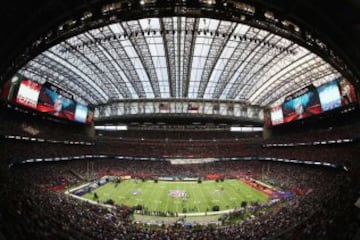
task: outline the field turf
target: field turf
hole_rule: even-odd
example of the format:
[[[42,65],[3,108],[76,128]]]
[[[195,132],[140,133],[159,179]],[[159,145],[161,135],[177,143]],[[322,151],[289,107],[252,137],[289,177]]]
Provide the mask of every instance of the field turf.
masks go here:
[[[243,201],[250,203],[255,202],[262,203],[268,201],[268,196],[252,188],[244,183],[240,180],[225,180],[224,182],[204,181],[202,183],[192,182],[172,182],[160,181],[156,183],[153,181],[146,181],[124,180],[115,187],[115,183],[107,183],[94,191],[83,196],[85,198],[93,200],[95,191],[101,202],[111,199],[118,204],[124,204],[128,206],[133,206],[139,204],[151,211],[174,212],[182,213],[185,208],[187,212],[199,212],[212,211],[212,207],[216,205],[222,210],[231,209],[240,206]],[[186,192],[187,197],[174,196],[170,196],[169,192],[176,192],[177,189],[181,192]]]

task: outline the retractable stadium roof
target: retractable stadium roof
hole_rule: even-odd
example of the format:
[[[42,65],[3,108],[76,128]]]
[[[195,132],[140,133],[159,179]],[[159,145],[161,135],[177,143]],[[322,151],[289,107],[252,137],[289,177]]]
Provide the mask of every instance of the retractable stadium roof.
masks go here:
[[[121,100],[141,99],[145,101],[153,99],[198,99],[238,101],[263,107],[281,102],[285,96],[311,84],[316,86],[345,74],[352,82],[355,75],[327,44],[296,23],[263,8],[259,8],[258,1],[254,5],[238,1],[166,1],[145,0],[141,1],[117,1],[98,6],[96,11],[91,7],[60,25],[38,40],[38,45],[48,46],[40,51],[21,66],[20,73],[38,82],[50,82],[72,93],[76,100],[98,106]]]
[[[47,81],[69,90],[79,98],[94,105],[106,103],[111,100],[126,99],[183,98],[202,99],[238,100],[254,105],[265,106],[292,92],[311,84],[319,84],[336,78],[341,74],[320,57],[295,43],[271,32],[239,23],[207,18],[168,17],[164,18],[148,18],[116,23],[90,30],[70,38],[46,50],[26,64],[20,71],[26,76],[40,82]]]

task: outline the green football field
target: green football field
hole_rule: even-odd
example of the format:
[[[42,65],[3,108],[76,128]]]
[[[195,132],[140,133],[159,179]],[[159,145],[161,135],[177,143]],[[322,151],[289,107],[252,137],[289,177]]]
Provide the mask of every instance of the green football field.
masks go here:
[[[95,191],[101,202],[111,199],[118,204],[124,204],[128,206],[141,205],[151,211],[174,212],[182,213],[186,208],[186,212],[199,212],[212,211],[212,207],[216,205],[222,210],[231,209],[236,207],[240,207],[241,203],[245,201],[249,204],[252,202],[262,203],[268,201],[268,196],[252,188],[244,183],[240,180],[225,180],[224,182],[204,181],[200,184],[196,182],[172,182],[160,181],[156,183],[153,181],[146,181],[124,180],[115,187],[115,183],[107,183],[94,191],[83,196],[85,198],[93,200]]]

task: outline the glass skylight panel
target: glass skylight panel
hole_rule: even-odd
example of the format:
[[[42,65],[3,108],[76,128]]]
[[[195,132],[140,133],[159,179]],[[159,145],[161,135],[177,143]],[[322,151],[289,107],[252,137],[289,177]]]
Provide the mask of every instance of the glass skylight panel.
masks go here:
[[[131,21],[122,22],[120,23],[125,30],[129,30],[127,28],[127,25],[131,31],[134,32],[139,31],[141,28],[139,24],[138,25],[139,20],[129,20]],[[132,32],[128,32],[128,34],[130,33]]]
[[[96,38],[99,37],[101,37],[102,33],[101,34],[100,28],[96,28],[98,29],[94,29],[90,30],[87,32],[83,34],[80,34],[78,37],[79,39],[83,39],[83,41],[85,37],[87,37],[92,36]]]
[[[284,67],[290,64],[295,62],[291,56],[292,55],[290,55],[286,53],[282,53],[282,54],[278,56],[266,65],[264,69],[256,76],[253,77],[253,80],[251,84],[251,88],[249,92],[247,93],[246,97],[247,99],[252,97],[254,93],[255,92],[277,73],[281,71]]]
[[[198,35],[197,33],[196,38],[196,45],[211,44],[211,41],[210,43],[209,38],[204,35]],[[199,54],[194,54],[197,55]]]
[[[215,67],[215,71],[219,71],[222,73],[220,76],[212,74],[210,80],[210,81],[214,82],[214,81],[218,82],[216,84],[219,88],[222,84],[225,88],[229,86],[228,84],[224,86],[224,85],[228,80],[229,77],[231,77],[231,73],[230,75],[227,74],[229,70],[233,71],[234,69],[238,69],[238,65],[241,64],[241,60],[236,57],[237,56],[244,56],[244,54],[240,55],[239,54],[239,48],[234,48],[234,50],[231,49],[226,47],[224,51],[221,53],[220,60],[225,59],[226,59],[226,63],[222,66],[219,61]],[[211,92],[210,88],[206,89],[206,94],[210,94]],[[237,41],[237,46],[239,46],[239,44]],[[211,87],[211,89],[215,90],[215,89]],[[221,92],[218,93],[221,94]]]
[[[223,98],[227,98],[225,97],[229,95],[228,94],[232,86],[229,84],[227,84],[224,89],[221,95],[220,94],[220,98],[225,99]]]
[[[161,82],[161,84],[166,86],[168,87],[167,71],[167,69],[165,68],[156,68],[157,73],[159,81],[159,85]]]
[[[147,96],[147,97],[154,96],[153,91],[150,80],[148,78],[147,74],[144,69],[145,68],[136,68],[136,72],[137,71],[139,76],[139,80],[140,80],[142,84],[144,89]]]
[[[197,94],[200,84],[201,79],[202,81],[202,76],[207,56],[208,58],[210,47],[209,43],[212,41],[210,38],[202,37],[197,37],[194,51],[194,55],[192,63],[192,68],[190,78],[190,85],[189,89],[193,90],[192,91],[190,98],[196,98],[197,96],[196,92]]]
[[[278,78],[290,73],[290,71],[295,71],[296,67],[297,68],[306,62],[310,61],[314,56],[313,55],[308,53],[300,58],[299,59],[299,60],[293,63],[289,63],[289,65],[283,67],[281,71],[278,72],[274,75],[272,75],[271,79],[269,79],[253,94],[249,100],[249,101],[253,102],[258,96],[260,93],[262,96],[266,95],[266,89],[269,90],[270,86],[274,86],[274,81],[278,80]]]
[[[167,69],[166,60],[166,58],[164,57],[153,57],[153,62],[156,68],[163,69]],[[167,77],[167,74],[166,75]]]
[[[163,44],[162,36],[158,33],[160,32],[156,32],[154,35],[153,32],[151,32],[150,35],[146,34],[145,33],[144,37],[146,40],[148,44],[160,45],[164,45]]]
[[[217,67],[217,70],[214,70],[211,75],[209,82],[207,86],[206,92],[205,92],[207,96],[211,95],[214,93],[215,87],[217,84],[220,78],[223,73],[223,70],[219,70]]]
[[[236,86],[235,84],[238,80],[240,76],[246,74],[243,71],[245,67],[249,64],[249,58],[250,60],[258,53],[255,50],[256,47],[251,50],[253,50],[250,54],[250,55],[245,57],[245,59],[239,62],[241,64],[238,69],[237,67],[231,78],[229,82],[228,83],[230,86],[229,90]],[[242,78],[239,80],[243,80]],[[244,61],[246,62],[241,62]]]
[[[229,40],[226,45],[226,49],[233,50],[238,46],[239,42],[240,41],[233,40],[233,38],[229,39]]]
[[[194,56],[208,56],[209,51],[210,47],[209,45],[201,44],[196,43],[194,51]],[[198,37],[197,39],[199,39]]]
[[[219,82],[223,72],[224,72],[224,68],[225,70],[228,63],[229,65],[229,61],[232,55],[234,54],[233,49],[225,47],[224,52],[223,50],[220,56],[220,57],[215,66],[215,71],[212,73],[210,78],[210,82],[215,83],[216,86],[218,82]],[[205,91],[207,95],[212,95],[215,88],[215,86],[211,84],[209,84],[208,87],[209,88]],[[227,81],[227,79],[222,80],[225,81]],[[212,91],[210,89],[211,87]]]
[[[161,95],[162,98],[170,98],[170,94],[168,88],[164,86],[160,85]]]
[[[218,29],[219,33],[229,32],[236,28],[237,23],[223,20],[220,21],[217,31]]]
[[[117,23],[113,23],[115,24],[112,24],[108,26],[111,30],[113,33],[118,34],[122,34],[124,32],[120,25]]]
[[[140,70],[144,70],[143,65],[139,58],[137,57],[135,58],[131,58],[130,60],[132,63],[134,67],[138,72],[139,68]]]
[[[125,74],[121,69],[118,69],[119,72],[118,72],[121,77],[121,78],[125,83],[132,96],[132,97],[136,97],[137,95],[136,91],[135,90],[130,81]]]
[[[175,74],[176,80],[175,78],[176,85],[176,97],[180,97],[181,95],[181,85],[180,81],[182,80],[182,60],[180,57],[180,46],[177,32],[175,32],[174,37],[174,44],[175,48],[174,52],[175,56]]]
[[[276,41],[276,46],[277,46],[285,48],[291,44],[292,43],[288,40],[279,36],[272,34],[273,35],[273,39],[275,43]]]
[[[195,98],[197,97],[197,93],[199,86],[201,78],[201,77],[203,70],[202,68],[192,68],[191,73],[191,77],[190,82],[191,86],[189,88],[190,92],[191,91],[189,95],[190,98]]]
[[[113,79],[116,81],[121,80],[125,82],[128,90],[130,91],[129,89],[132,88],[131,83],[130,85],[129,81],[115,61],[114,62],[113,58],[107,51],[103,46],[99,45],[98,44],[98,48],[99,48],[110,63],[116,70],[116,72],[112,73],[115,76],[121,75],[121,79]],[[123,97],[121,93],[120,93],[118,89],[114,84],[114,89],[115,89],[117,93],[119,98],[121,99]],[[132,91],[133,93],[134,91],[134,90]]]
[[[207,28],[211,31],[216,31],[220,23],[220,21],[219,20],[211,19],[207,19],[208,24]]]
[[[43,53],[55,61],[61,64],[69,69],[74,72],[87,82],[90,86],[94,88],[101,94],[103,98],[108,99],[108,97],[106,93],[99,87],[97,86],[96,82],[91,79],[90,79],[75,67],[71,65],[66,61],[56,55],[51,52],[51,50],[49,50]]]
[[[204,97],[206,99],[211,99],[212,97],[212,91],[213,93],[215,89],[215,85],[213,83],[209,82],[209,85],[211,86],[207,87],[208,92],[205,92]]]
[[[138,57],[137,53],[136,53],[134,48],[128,45],[128,47],[126,44],[131,42],[129,40],[125,40],[124,43],[124,50],[125,50],[127,54],[130,59],[136,57]]]
[[[165,57],[164,45],[162,44],[149,44],[149,45],[151,56],[156,57]]]
[[[73,46],[77,45],[82,44],[81,38],[80,40],[78,37],[79,36],[75,36],[73,37],[72,37],[66,40],[69,44]]]
[[[169,92],[169,86],[167,70],[166,63],[165,65],[161,65],[161,62],[165,61],[165,59],[162,61],[159,60],[162,58],[157,58],[159,59],[154,61],[155,68],[159,83],[161,95],[163,96],[164,94]]]
[[[159,18],[149,18],[145,19],[141,19],[137,22],[139,22],[141,27],[143,30],[152,29],[160,29],[160,25]]]
[[[165,94],[164,89],[166,88],[166,92],[170,91],[169,90],[168,81],[169,78],[167,73],[167,69],[160,71],[159,70],[159,69],[168,67],[165,59],[165,55],[164,44],[161,37],[159,36],[150,36],[152,35],[145,37],[147,43],[149,48],[150,54],[152,57],[152,62],[155,69],[157,80],[160,85],[160,82],[163,82],[162,88],[160,88],[160,93],[162,96]],[[156,24],[159,25],[159,21],[157,21]],[[165,83],[167,87],[164,87]]]
[[[215,67],[216,70],[223,71],[226,66],[227,62],[228,64],[229,58],[220,58],[220,60],[219,58]],[[225,52],[224,56],[226,54]]]
[[[234,31],[234,34],[241,35],[245,35],[248,31],[250,28],[250,26],[239,23],[239,25],[238,23]]]
[[[243,78],[242,82],[248,86],[244,87],[243,87],[239,89],[235,93],[234,98],[236,98],[244,94],[249,88],[249,86],[254,86],[253,82],[255,78],[257,80],[257,76],[262,74],[263,71],[267,71],[267,67],[271,67],[271,61],[273,61],[275,56],[271,54],[266,54],[269,53],[265,50],[267,49],[260,48],[261,51],[259,51],[258,55],[254,57],[250,64],[249,62],[250,69],[245,76],[241,77]],[[268,77],[266,73],[265,74],[262,78],[266,78]],[[286,57],[284,56],[280,56],[284,58]],[[255,81],[255,82],[259,82],[260,81]]]
[[[288,55],[285,57],[281,57],[277,63],[277,64],[272,66],[268,71],[267,76],[268,74],[269,78],[280,71],[285,67],[290,65],[291,64],[295,64],[298,59],[298,58],[295,59],[292,55]],[[255,87],[255,89],[263,84],[259,82],[259,83],[254,85]],[[305,53],[300,55],[303,57]]]

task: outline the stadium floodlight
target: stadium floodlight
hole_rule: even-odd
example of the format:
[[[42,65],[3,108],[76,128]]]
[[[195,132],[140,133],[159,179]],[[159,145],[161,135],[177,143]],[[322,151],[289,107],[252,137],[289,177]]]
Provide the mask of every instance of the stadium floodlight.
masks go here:
[[[16,83],[19,79],[20,78],[16,75],[12,77],[14,78],[11,79],[11,83]]]
[[[233,126],[235,127],[230,127],[230,131],[233,132],[259,132],[263,131],[263,128],[261,127],[239,127]]]
[[[111,126],[105,126],[97,125],[96,127],[95,125],[95,130],[99,130],[112,131],[123,131],[128,130],[128,129],[127,125],[123,125]]]

